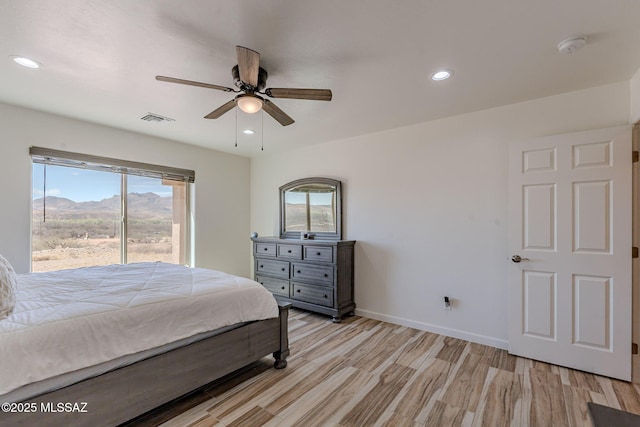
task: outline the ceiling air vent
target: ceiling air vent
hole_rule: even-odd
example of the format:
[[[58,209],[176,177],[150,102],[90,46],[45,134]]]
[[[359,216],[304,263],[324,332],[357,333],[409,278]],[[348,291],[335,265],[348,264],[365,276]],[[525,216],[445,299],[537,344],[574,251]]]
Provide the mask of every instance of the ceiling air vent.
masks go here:
[[[176,120],[166,117],[153,113],[148,113],[143,116],[139,119],[149,122],[156,123],[166,123],[175,121]]]

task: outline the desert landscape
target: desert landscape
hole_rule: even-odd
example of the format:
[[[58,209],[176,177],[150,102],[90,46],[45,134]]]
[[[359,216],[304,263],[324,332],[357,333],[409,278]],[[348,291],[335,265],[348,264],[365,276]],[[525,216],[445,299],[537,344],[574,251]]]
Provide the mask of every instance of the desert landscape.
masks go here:
[[[307,224],[307,204],[286,203],[286,229],[289,231],[313,231],[318,232],[335,230],[335,221],[332,207],[329,205],[310,205],[309,209],[310,219],[310,228]]]
[[[100,201],[76,202],[61,197],[48,196],[33,201],[32,232],[32,272],[48,271],[97,265],[120,263],[120,196],[115,196]],[[128,221],[127,262],[158,261],[170,262],[172,251],[172,221],[173,217],[171,197],[161,197],[154,193],[128,193]]]

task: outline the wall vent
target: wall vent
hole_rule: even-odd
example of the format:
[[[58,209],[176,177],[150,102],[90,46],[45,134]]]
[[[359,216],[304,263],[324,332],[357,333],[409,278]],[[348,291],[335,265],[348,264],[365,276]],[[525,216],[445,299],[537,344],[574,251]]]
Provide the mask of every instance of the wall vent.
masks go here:
[[[148,113],[144,115],[139,119],[149,122],[156,123],[166,123],[175,121],[176,120],[166,117],[153,113]]]

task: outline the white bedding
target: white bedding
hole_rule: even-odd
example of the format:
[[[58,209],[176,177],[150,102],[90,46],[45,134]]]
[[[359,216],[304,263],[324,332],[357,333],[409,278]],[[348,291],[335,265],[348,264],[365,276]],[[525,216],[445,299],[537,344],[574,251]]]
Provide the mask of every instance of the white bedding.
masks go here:
[[[159,263],[140,263],[18,275],[18,294],[14,312],[0,323],[0,396],[23,385],[94,365],[125,355],[140,352],[203,332],[242,322],[278,317],[277,304],[271,293],[254,281],[216,271]]]

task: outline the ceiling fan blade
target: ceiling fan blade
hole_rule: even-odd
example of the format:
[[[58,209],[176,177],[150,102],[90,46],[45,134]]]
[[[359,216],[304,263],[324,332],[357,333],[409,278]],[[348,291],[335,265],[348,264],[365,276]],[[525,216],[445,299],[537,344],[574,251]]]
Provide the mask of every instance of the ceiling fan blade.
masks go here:
[[[295,122],[294,120],[278,107],[273,103],[267,99],[263,99],[263,110],[266,112],[283,126],[287,126]]]
[[[236,46],[238,64],[240,79],[245,83],[254,87],[258,87],[258,76],[259,70],[260,54],[257,52],[242,46]]]
[[[330,101],[332,98],[332,92],[328,89],[305,89],[283,88],[267,88],[264,93],[273,98],[281,98],[300,99],[313,100]]]
[[[187,80],[169,77],[163,76],[156,76],[156,80],[166,82],[195,86],[213,89],[219,90],[227,92],[232,92],[235,91],[231,88],[223,86],[205,83]]]
[[[207,115],[203,118],[210,119],[216,119],[235,107],[236,103],[235,104],[235,99],[232,99]]]

